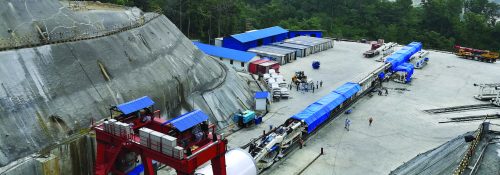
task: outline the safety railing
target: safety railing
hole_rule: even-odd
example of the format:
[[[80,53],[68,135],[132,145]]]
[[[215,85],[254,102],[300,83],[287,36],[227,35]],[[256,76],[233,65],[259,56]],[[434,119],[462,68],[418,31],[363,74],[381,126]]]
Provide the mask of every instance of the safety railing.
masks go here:
[[[17,49],[36,47],[46,45],[86,40],[109,36],[129,30],[144,26],[146,24],[160,16],[161,16],[161,13],[154,13],[154,15],[144,15],[125,24],[117,25],[112,26],[107,29],[90,29],[85,31],[69,30],[62,32],[57,32],[37,34],[20,36],[12,36],[8,38],[0,38],[0,51],[12,50]]]
[[[476,132],[475,137],[476,139],[469,143],[469,146],[463,157],[458,166],[453,173],[453,175],[462,175],[468,166],[470,160],[473,156],[475,152],[475,150],[480,141],[482,137],[483,131],[483,124],[481,124]]]

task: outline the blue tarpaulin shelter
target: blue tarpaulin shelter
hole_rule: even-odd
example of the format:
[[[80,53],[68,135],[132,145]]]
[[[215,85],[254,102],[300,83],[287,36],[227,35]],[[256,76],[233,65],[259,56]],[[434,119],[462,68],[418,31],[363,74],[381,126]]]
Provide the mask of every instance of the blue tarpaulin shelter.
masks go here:
[[[315,102],[307,107],[302,111],[292,116],[292,118],[300,121],[304,121],[308,126],[308,133],[312,132],[320,125],[327,120],[329,116],[331,111],[344,102],[346,99],[351,97],[362,88],[356,83],[348,82],[334,91]]]
[[[383,80],[384,78],[385,80],[385,73],[384,72],[380,72],[379,76],[378,74],[379,79]]]
[[[151,106],[154,105],[154,101],[150,98],[146,96],[139,98],[129,102],[121,104],[115,107],[119,110],[124,114],[127,115],[129,114]]]
[[[327,115],[330,111],[325,110],[323,105],[315,103],[309,105],[306,109],[295,115],[292,118],[303,121],[308,125],[308,133],[311,133],[317,127],[327,119]]]
[[[393,72],[396,71],[397,67],[403,64],[404,63],[408,62],[412,55],[413,55],[422,49],[422,43],[418,42],[413,42],[411,43],[399,50],[394,53],[388,57],[387,57],[385,62],[387,63],[391,63],[391,69],[389,69]],[[402,67],[406,67],[408,66],[404,66]]]
[[[402,71],[407,73],[406,79],[406,83],[409,83],[411,80],[412,75],[414,70],[414,68],[413,64],[409,63],[404,63],[400,65],[396,68],[396,71]]]
[[[335,90],[333,92],[337,93],[343,96],[347,99],[351,97],[356,93],[361,90],[361,88],[359,84],[350,82],[348,82],[343,85]]]
[[[164,125],[170,123],[177,129],[181,132],[182,132],[204,121],[208,120],[208,116],[200,110],[196,110],[189,113],[184,114],[176,118],[166,122],[161,125]]]

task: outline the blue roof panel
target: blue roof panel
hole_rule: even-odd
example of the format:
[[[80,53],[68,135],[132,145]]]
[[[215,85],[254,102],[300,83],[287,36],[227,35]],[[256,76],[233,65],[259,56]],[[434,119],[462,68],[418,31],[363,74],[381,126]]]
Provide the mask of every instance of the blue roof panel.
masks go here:
[[[220,47],[201,43],[197,42],[193,42],[194,46],[195,45],[201,50],[205,53],[212,56],[220,57],[224,58],[238,61],[243,62],[249,62],[252,58],[256,57],[256,54],[254,53],[247,52]]]
[[[237,40],[242,43],[253,41],[264,38],[277,35],[288,33],[288,31],[278,26],[274,26],[276,27],[272,27],[254,31],[243,33],[232,35],[231,36]]]
[[[127,115],[131,113],[135,112],[148,107],[154,105],[154,101],[150,98],[146,96],[139,98],[129,102],[118,105],[117,107],[123,114]]]
[[[195,111],[185,114],[182,115],[168,122],[170,123],[181,132],[182,132],[204,121],[208,120],[208,116],[205,114],[200,110],[195,110]]]
[[[263,92],[256,92],[255,94],[255,98],[258,99],[264,99],[268,98],[269,94],[269,92],[265,91]]]

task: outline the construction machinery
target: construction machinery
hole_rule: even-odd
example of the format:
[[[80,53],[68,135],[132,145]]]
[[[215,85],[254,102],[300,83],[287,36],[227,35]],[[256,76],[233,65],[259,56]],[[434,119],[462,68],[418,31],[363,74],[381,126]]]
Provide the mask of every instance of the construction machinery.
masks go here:
[[[416,69],[420,69],[424,67],[428,63],[429,59],[428,57],[430,52],[422,50],[423,51],[420,51],[415,54],[410,58],[410,62],[413,64]]]
[[[307,83],[307,77],[304,72],[305,71],[297,71],[296,73],[295,71],[295,74],[292,78],[292,82],[296,84],[297,85],[299,85],[301,83]]]
[[[479,91],[478,95],[476,95],[473,97],[477,99],[483,101],[490,100],[494,99],[500,91],[500,83],[490,83],[476,84],[475,82],[474,86],[479,87]]]
[[[491,100],[491,103],[496,106],[500,107],[500,87],[496,87],[496,90],[498,90],[497,96]]]
[[[153,167],[153,160],[170,167],[176,170],[177,174],[185,175],[194,173],[197,168],[211,160],[213,174],[226,174],[226,164],[225,157],[227,140],[221,135],[215,135],[215,125],[208,123],[208,116],[200,110],[196,110],[167,121],[161,118],[159,110],[152,112],[152,107],[155,103],[147,96],[116,106],[111,108],[111,114],[118,112],[122,114],[92,125],[96,135],[97,149],[95,164],[94,174],[98,175],[117,174],[127,174],[135,165],[140,156],[145,175],[152,175],[156,173]]]
[[[234,114],[233,119],[240,127],[247,127],[251,125],[254,121],[256,118],[256,114],[255,112],[250,110],[248,110]]]
[[[413,42],[401,49],[405,51],[393,56],[388,57],[384,64],[378,67],[366,76],[362,77],[359,81],[351,82],[346,83],[322,98],[306,107],[304,110],[292,116],[282,124],[273,128],[269,132],[265,132],[260,136],[252,140],[242,148],[247,149],[253,159],[260,173],[270,167],[276,162],[284,158],[296,148],[301,148],[308,139],[327,123],[336,118],[346,111],[354,103],[365,95],[370,93],[375,88],[380,86],[381,80],[385,77],[387,72],[402,72],[407,73],[399,80],[406,83],[411,79],[411,74],[413,70],[411,64],[407,62],[410,57],[422,49],[422,44],[418,42]],[[296,72],[296,75],[292,78],[293,82],[307,82],[312,80],[307,79],[303,72]]]
[[[389,42],[390,43],[385,43],[385,44],[378,48],[374,51],[372,51],[376,54],[373,56],[376,56],[380,54],[382,54],[382,57],[381,57],[375,61],[382,62],[383,62],[386,60],[383,58],[393,53],[394,51],[394,49],[397,45],[397,43]]]
[[[380,51],[377,49],[381,47],[383,43],[372,43],[371,45],[371,49],[363,53],[364,57],[367,58],[371,58],[380,54]]]
[[[460,57],[468,59],[491,63],[496,62],[499,57],[499,53],[486,50],[482,50],[458,46],[459,45],[455,46],[456,53],[455,54]]]

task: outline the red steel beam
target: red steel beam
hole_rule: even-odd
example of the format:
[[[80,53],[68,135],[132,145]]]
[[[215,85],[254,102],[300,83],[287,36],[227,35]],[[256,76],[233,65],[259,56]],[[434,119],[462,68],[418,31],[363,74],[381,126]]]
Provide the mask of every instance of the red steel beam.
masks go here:
[[[227,140],[219,140],[214,142],[212,141],[196,150],[192,155],[185,157],[185,159],[178,159],[153,150],[137,143],[124,138],[113,135],[104,131],[101,128],[95,127],[96,139],[98,143],[96,167],[96,174],[106,173],[112,170],[116,157],[117,155],[107,155],[113,153],[119,154],[122,148],[140,154],[145,168],[145,174],[152,174],[154,172],[151,160],[155,160],[176,169],[179,174],[193,174],[198,167],[210,160],[212,161],[213,170],[215,175],[226,175],[225,158]],[[105,159],[109,156],[111,156],[111,159]]]

